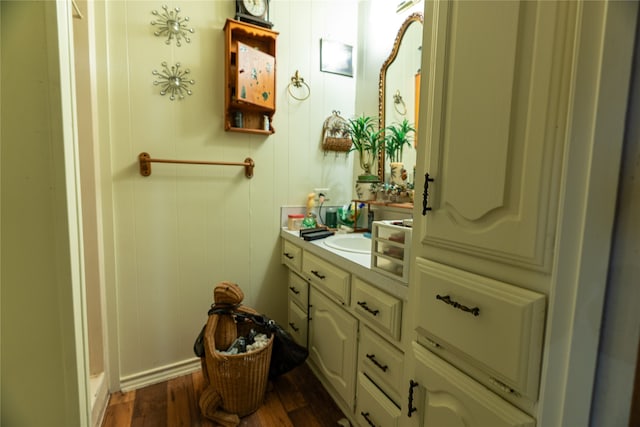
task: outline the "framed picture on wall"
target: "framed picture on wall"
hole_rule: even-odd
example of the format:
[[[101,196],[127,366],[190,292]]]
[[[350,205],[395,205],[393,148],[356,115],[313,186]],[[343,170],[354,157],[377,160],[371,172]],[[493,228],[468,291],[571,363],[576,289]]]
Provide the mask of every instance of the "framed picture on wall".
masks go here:
[[[323,72],[338,74],[351,77],[353,76],[353,47],[349,45],[339,42],[326,39],[320,39],[320,70]]]

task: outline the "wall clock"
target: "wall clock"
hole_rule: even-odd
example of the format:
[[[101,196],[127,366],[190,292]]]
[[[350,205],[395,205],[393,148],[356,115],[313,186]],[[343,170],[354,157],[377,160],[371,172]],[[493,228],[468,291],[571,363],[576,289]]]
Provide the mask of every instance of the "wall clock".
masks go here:
[[[235,19],[241,21],[250,23],[268,28],[273,28],[273,23],[269,22],[269,0],[236,0],[236,12]]]

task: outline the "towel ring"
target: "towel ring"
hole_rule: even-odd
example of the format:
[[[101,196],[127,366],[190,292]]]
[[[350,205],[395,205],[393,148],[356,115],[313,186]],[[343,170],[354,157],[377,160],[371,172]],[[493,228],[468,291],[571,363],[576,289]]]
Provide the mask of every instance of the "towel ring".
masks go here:
[[[406,110],[406,105],[398,89],[394,95],[393,94],[394,102],[394,109],[401,115],[406,115],[407,109]]]
[[[291,97],[297,100],[302,101],[306,100],[310,95],[310,88],[309,86],[299,74],[298,70],[296,70],[295,74],[291,77],[291,81],[287,87],[288,92]],[[306,87],[306,96],[296,96],[292,91],[292,85],[296,88]]]

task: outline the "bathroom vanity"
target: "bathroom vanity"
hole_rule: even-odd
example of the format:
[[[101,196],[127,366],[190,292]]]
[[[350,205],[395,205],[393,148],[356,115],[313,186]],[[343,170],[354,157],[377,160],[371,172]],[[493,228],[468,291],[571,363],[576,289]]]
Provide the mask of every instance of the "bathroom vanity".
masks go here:
[[[532,412],[538,384],[538,371],[545,310],[545,295],[487,279],[423,260],[417,260],[417,281],[430,285],[412,293],[402,277],[373,269],[380,243],[388,244],[389,232],[376,230],[372,241],[361,234],[332,236],[326,239],[306,241],[299,237],[299,231],[281,230],[282,263],[288,268],[288,330],[300,344],[308,346],[310,365],[340,407],[357,426],[412,426],[419,417],[408,412],[430,408],[429,417],[458,408],[470,411],[480,423],[474,425],[535,425],[535,421],[527,412]],[[368,243],[373,250],[373,255],[358,249],[359,243],[332,244],[332,240],[351,239]],[[431,390],[446,397],[442,402],[427,396]],[[409,298],[414,294],[424,305],[410,305]],[[402,241],[411,242],[411,229],[404,227],[407,236]],[[476,302],[480,307],[466,307],[461,302]]]
[[[407,300],[407,286],[403,282],[371,269],[371,255],[360,248],[361,242],[370,247],[371,240],[359,234],[333,236],[323,240],[305,241],[294,232],[283,229],[281,233],[282,249],[282,263],[288,267],[289,309],[288,327],[290,332],[301,345],[308,345],[310,365],[341,408],[356,424],[367,425],[374,420],[379,425],[398,425],[401,415],[402,399],[406,397],[406,390],[402,387],[404,356],[407,341],[403,339],[403,322],[407,320],[403,313]],[[338,249],[331,241],[343,238],[359,241],[343,245],[347,250]]]

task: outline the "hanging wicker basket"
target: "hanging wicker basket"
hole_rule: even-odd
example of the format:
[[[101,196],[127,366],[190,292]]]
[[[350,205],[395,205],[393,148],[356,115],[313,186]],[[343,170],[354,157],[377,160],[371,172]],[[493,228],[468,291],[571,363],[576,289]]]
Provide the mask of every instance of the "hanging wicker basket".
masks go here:
[[[322,147],[324,151],[345,152],[349,152],[352,146],[352,142],[349,136],[348,127],[348,122],[340,116],[338,111],[333,111],[331,116],[326,119],[323,124],[323,131]]]

